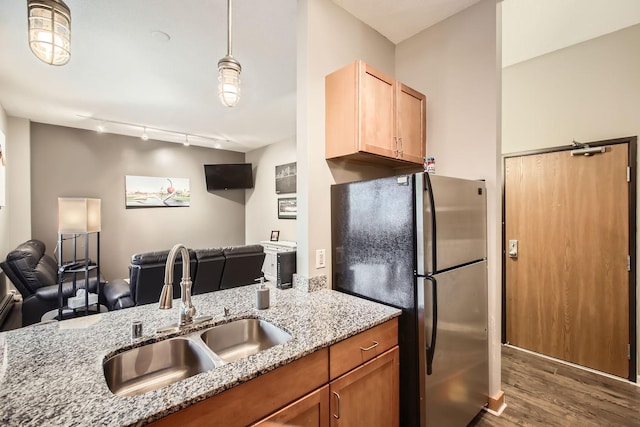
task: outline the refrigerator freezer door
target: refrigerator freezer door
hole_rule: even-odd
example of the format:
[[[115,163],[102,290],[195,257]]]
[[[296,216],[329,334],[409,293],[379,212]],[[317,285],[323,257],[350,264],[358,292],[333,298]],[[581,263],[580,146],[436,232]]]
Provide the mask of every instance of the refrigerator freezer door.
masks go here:
[[[487,290],[487,265],[485,260],[441,273],[419,283],[425,286],[417,293],[422,299],[419,304],[422,308],[424,321],[419,326],[419,332],[422,336],[420,360],[421,383],[424,384],[424,404],[421,410],[421,425],[429,427],[442,426],[452,427],[465,426],[472,420],[487,402],[488,390]],[[428,363],[429,351],[432,356],[432,363]],[[434,323],[437,325],[434,332],[431,327]],[[431,374],[426,371],[430,364]],[[437,334],[437,339],[433,339],[433,333]]]
[[[413,197],[414,193],[412,176],[401,176],[335,185],[331,186],[333,288],[401,308],[414,308],[414,266],[415,262],[414,247],[415,242]]]
[[[484,182],[426,174],[418,174],[415,181],[425,190],[422,195],[416,195],[416,203],[422,202],[424,209],[417,212],[418,232],[423,234],[423,238],[418,237],[418,255],[423,255],[424,265],[418,261],[418,274],[427,275],[486,258],[486,190]],[[421,252],[420,245],[425,246]]]

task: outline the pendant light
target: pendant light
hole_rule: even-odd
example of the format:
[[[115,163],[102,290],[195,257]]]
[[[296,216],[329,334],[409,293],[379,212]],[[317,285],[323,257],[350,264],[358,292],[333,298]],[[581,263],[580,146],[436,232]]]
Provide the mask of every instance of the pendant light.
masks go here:
[[[69,61],[70,57],[71,17],[69,7],[61,0],[28,0],[28,21],[29,43],[30,49],[39,59],[48,64],[53,65],[64,65]]]
[[[219,82],[218,91],[219,98],[223,105],[230,107],[234,107],[238,102],[240,98],[240,80],[241,64],[232,56],[231,49],[232,51],[231,32],[232,24],[231,17],[232,9],[231,0],[227,0],[227,30],[227,55],[218,61]]]

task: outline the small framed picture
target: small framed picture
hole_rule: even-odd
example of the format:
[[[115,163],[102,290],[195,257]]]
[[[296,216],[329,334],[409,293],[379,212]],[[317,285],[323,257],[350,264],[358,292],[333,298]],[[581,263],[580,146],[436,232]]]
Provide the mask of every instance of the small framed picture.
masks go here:
[[[297,219],[297,197],[291,197],[289,198],[278,198],[278,219]]]
[[[279,231],[277,230],[273,231],[271,231],[271,234],[270,241],[278,241],[279,239]]]

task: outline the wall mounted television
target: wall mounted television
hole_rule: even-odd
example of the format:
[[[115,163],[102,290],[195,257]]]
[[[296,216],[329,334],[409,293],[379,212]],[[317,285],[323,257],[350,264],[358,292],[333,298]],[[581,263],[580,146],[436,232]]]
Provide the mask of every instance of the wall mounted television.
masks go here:
[[[211,191],[233,189],[244,189],[253,188],[253,183],[252,164],[247,163],[241,164],[214,164],[204,165],[207,191]]]

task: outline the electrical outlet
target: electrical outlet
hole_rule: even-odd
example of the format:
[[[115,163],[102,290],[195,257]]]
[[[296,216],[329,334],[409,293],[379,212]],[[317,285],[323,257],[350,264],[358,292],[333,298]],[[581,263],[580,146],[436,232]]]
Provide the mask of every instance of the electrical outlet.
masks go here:
[[[317,250],[316,251],[316,268],[325,268],[326,266],[326,253],[325,249],[319,249]]]

